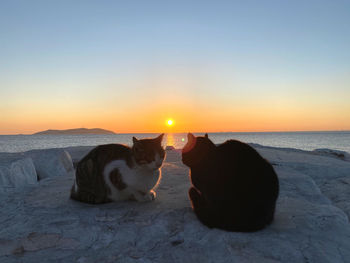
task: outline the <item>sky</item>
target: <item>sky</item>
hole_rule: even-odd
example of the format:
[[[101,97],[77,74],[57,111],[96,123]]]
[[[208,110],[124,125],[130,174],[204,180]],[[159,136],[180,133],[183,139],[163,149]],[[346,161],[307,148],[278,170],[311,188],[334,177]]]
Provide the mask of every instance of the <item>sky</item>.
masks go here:
[[[293,1],[181,1],[132,1],[34,1],[1,0],[0,5],[0,134],[29,134],[48,129],[91,128],[105,128],[120,133],[155,132],[209,132],[350,130],[350,1],[297,0]],[[169,118],[175,122],[170,128],[166,124]]]

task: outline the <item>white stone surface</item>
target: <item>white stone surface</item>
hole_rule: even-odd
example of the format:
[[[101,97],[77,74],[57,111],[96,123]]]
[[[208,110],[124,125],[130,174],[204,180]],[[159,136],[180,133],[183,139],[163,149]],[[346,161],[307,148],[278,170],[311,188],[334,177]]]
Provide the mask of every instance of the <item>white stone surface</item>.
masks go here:
[[[52,177],[63,176],[68,176],[73,177],[74,173],[73,163],[70,154],[66,151],[62,149],[49,149],[45,150],[35,150],[22,153],[0,153],[0,192],[3,192],[10,188],[21,188],[27,185],[36,184],[38,180]]]
[[[100,205],[91,205],[69,200],[69,191],[74,179],[68,175],[49,178],[39,182],[39,186],[28,188],[21,193],[0,194],[0,262],[163,262],[204,262],[318,262],[350,262],[349,190],[350,163],[339,159],[296,150],[277,149],[257,146],[258,151],[273,163],[280,180],[280,196],[278,200],[275,220],[270,227],[255,233],[233,233],[205,227],[197,219],[191,209],[187,194],[189,186],[188,170],[181,162],[181,157],[179,151],[169,151],[162,171],[163,177],[157,192],[157,199],[149,203],[123,202]]]
[[[46,150],[36,150],[30,151],[25,153],[25,155],[30,157],[33,160],[35,167],[39,180],[50,177],[63,176],[69,175],[72,176],[74,175],[74,171],[73,164],[70,154],[66,151],[61,149],[48,149]]]
[[[329,156],[341,159],[346,161],[350,161],[350,154],[348,152],[336,150],[324,148],[320,148],[322,149],[315,149],[313,152],[320,155]]]
[[[37,176],[35,168],[32,159],[27,157],[24,157],[19,159],[10,161],[6,161],[6,163],[3,159],[0,163],[0,192],[2,192],[9,188],[20,188],[29,184],[37,184]]]

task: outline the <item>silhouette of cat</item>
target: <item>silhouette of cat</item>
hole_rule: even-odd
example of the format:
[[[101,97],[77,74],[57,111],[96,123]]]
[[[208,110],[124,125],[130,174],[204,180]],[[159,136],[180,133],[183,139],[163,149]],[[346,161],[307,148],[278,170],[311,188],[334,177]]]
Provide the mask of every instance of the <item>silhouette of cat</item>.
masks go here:
[[[165,152],[161,145],[161,142],[164,134],[163,134],[154,139],[143,139],[139,140],[133,137],[133,144],[132,148],[119,144],[110,144],[97,146],[86,155],[77,165],[74,184],[71,190],[71,198],[83,202],[95,204],[122,200],[151,201],[155,199],[156,195],[154,190],[160,180],[161,176],[160,168],[165,157]]]
[[[202,223],[211,228],[220,228],[228,231],[247,232],[257,231],[262,229],[273,221],[276,203],[279,192],[279,185],[278,178],[271,164],[266,160],[254,149],[249,145],[236,140],[229,140],[222,144],[217,146],[209,139],[207,134],[203,137],[196,137],[190,133],[188,135],[188,141],[182,151],[182,160],[184,164],[190,168],[190,177],[193,185],[189,190],[189,195],[193,209],[198,218]]]

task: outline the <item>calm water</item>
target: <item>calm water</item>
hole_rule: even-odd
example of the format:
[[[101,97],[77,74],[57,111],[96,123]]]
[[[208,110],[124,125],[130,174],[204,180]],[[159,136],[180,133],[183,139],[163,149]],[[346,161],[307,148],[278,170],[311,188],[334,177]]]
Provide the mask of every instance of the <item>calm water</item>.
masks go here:
[[[350,152],[350,132],[275,132],[273,133],[209,133],[209,138],[216,143],[221,143],[229,139],[237,139],[249,143],[256,143],[267,146],[294,148],[306,150],[313,150],[319,148],[326,148]],[[115,135],[0,135],[0,152],[21,152],[35,149],[58,148],[73,146],[93,146],[101,144],[113,143],[132,144],[132,136],[139,138],[154,137],[159,134],[117,134]],[[187,141],[185,133],[175,133],[173,134],[167,134],[163,142],[164,145],[171,145],[177,148],[182,148]],[[202,134],[194,134],[197,135],[204,135]]]

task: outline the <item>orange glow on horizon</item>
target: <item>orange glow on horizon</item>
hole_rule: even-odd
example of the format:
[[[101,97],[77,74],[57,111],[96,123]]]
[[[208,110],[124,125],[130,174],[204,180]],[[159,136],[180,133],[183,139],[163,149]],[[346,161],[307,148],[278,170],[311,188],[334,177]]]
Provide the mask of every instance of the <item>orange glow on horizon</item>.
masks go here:
[[[349,108],[314,108],[307,105],[299,108],[283,102],[267,105],[254,105],[254,103],[224,105],[217,102],[211,104],[195,102],[185,98],[175,98],[171,100],[162,97],[153,104],[148,103],[135,105],[131,105],[126,108],[115,107],[115,105],[106,105],[105,107],[80,110],[72,107],[60,108],[47,107],[47,111],[40,107],[30,107],[5,114],[0,121],[0,134],[30,134],[49,129],[96,128],[100,128],[110,130],[116,133],[166,133],[171,132],[175,133],[182,132],[259,132],[294,131],[350,130],[349,120]]]
[[[345,58],[348,54],[348,29],[343,26],[350,21],[344,5],[334,5],[330,13],[326,4],[306,16],[299,16],[300,5],[272,5],[267,8],[263,4],[224,3],[199,6],[193,3],[153,4],[145,1],[137,15],[127,2],[105,1],[111,3],[85,5],[83,10],[76,4],[79,12],[74,12],[74,21],[70,21],[71,11],[63,5],[52,21],[59,21],[59,32],[48,32],[49,15],[58,5],[47,2],[44,9],[29,4],[24,17],[12,4],[7,5],[10,14],[3,19],[11,21],[11,28],[2,32],[2,38],[6,40],[6,49],[0,49],[2,59],[0,77],[0,135],[31,134],[51,129],[60,130],[83,128],[101,128],[119,134],[151,133],[155,134],[168,133],[272,132],[317,131],[350,131],[350,66]],[[198,12],[172,12],[178,10],[195,8]],[[301,8],[313,8],[312,3]],[[231,14],[238,10],[237,14],[231,20]],[[92,41],[86,41],[86,35],[92,37]],[[291,24],[293,30],[285,31]],[[310,52],[310,47],[318,47]]]

